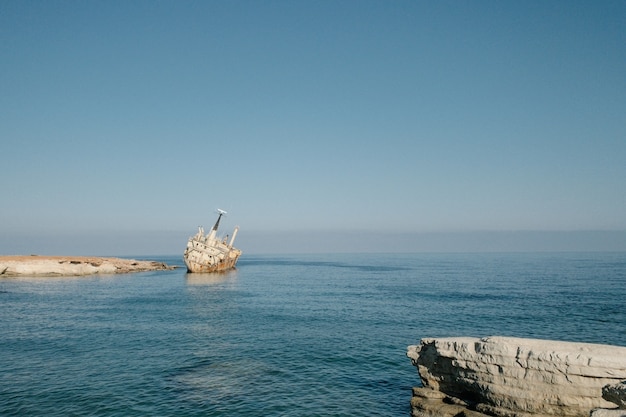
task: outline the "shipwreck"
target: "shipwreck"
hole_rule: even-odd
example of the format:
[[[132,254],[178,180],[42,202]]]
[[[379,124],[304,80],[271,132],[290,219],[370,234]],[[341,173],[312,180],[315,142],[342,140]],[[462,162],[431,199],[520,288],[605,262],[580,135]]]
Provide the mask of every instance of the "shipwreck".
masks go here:
[[[232,235],[229,240],[228,234],[223,238],[218,238],[217,234],[221,217],[227,213],[223,210],[217,209],[218,217],[216,222],[210,232],[206,236],[201,225],[197,234],[189,238],[183,257],[187,267],[187,271],[197,273],[226,271],[235,268],[237,262],[242,252],[233,246],[235,238],[238,232],[239,228],[235,227]]]

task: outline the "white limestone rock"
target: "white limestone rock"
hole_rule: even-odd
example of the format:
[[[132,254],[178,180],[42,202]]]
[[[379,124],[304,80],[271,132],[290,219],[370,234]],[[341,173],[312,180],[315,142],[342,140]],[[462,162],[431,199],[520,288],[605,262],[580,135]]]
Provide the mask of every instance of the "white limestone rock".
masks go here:
[[[596,409],[591,412],[590,417],[626,417],[626,410],[620,409]]]
[[[588,416],[593,408],[611,408],[616,406],[602,398],[602,386],[618,382],[626,377],[626,347],[505,337],[470,338],[459,337],[454,338],[424,338],[418,346],[409,346],[407,354],[418,369],[424,388],[435,390],[467,402],[469,408],[485,413],[500,416],[546,415],[557,416]]]
[[[117,258],[67,256],[42,256],[32,255],[30,256],[0,256],[0,278],[20,276],[36,277],[41,276],[83,276],[97,274],[113,274],[148,271],[173,269],[174,268],[160,262]]]

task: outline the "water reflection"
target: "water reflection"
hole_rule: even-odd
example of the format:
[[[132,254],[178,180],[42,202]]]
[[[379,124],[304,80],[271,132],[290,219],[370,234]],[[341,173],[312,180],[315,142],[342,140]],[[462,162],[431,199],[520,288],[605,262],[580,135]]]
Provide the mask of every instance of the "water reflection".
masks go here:
[[[237,269],[227,271],[207,273],[186,273],[185,275],[186,283],[189,285],[214,285],[226,283],[231,283],[236,281],[237,275]]]

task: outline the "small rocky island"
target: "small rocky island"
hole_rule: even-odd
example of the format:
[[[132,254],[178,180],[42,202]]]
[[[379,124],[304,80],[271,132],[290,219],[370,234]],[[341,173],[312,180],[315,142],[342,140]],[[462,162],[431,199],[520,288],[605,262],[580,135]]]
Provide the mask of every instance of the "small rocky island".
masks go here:
[[[51,256],[32,255],[28,256],[18,255],[20,256],[0,256],[0,277],[31,276],[81,276],[97,274],[115,274],[175,269],[161,262],[110,257]]]
[[[494,336],[482,338],[460,337],[422,339],[419,345],[409,346],[406,354],[417,368],[423,386],[414,388],[411,403],[412,417],[483,417],[487,416],[510,417],[541,417],[545,416],[576,417],[626,417],[626,347],[606,345]]]

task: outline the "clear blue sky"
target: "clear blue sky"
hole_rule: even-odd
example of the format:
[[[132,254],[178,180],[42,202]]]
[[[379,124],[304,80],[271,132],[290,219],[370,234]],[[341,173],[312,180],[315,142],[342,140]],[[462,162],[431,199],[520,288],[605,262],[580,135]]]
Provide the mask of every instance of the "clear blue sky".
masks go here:
[[[611,234],[614,245],[589,247],[626,250],[626,1],[614,1],[13,1],[0,2],[0,191],[0,253],[49,252],[178,253],[199,224],[210,227],[218,207],[229,211],[223,232],[240,225],[239,244],[246,252],[323,250],[323,233],[343,238],[344,245],[332,250],[377,250],[370,238],[403,232],[402,247],[411,248],[410,235],[464,235],[464,250],[482,249],[467,233],[575,232],[582,242],[588,230]],[[263,245],[260,235],[290,237],[288,245]]]

